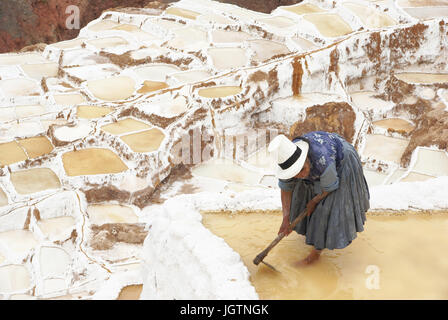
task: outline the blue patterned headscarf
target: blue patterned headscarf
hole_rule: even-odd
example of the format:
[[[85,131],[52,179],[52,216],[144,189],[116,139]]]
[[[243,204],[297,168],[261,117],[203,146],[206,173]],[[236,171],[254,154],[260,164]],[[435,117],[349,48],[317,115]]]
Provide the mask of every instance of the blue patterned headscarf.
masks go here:
[[[343,157],[343,147],[342,143],[344,139],[336,133],[332,133],[321,131],[311,131],[299,137],[293,138],[293,143],[302,140],[307,141],[309,145],[308,158],[311,164],[310,173],[308,179],[313,180],[319,180],[320,177],[325,170],[330,164],[335,162],[337,168],[338,167]]]

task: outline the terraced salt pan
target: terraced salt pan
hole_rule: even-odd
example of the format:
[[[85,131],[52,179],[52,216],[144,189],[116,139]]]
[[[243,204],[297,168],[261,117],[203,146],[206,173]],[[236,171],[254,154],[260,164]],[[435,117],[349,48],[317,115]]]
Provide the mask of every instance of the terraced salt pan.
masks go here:
[[[24,195],[30,194],[50,189],[57,189],[61,187],[59,179],[55,173],[51,169],[45,168],[34,168],[32,169],[12,172],[10,175],[11,182],[12,182],[17,193]]]
[[[0,187],[0,207],[3,206],[7,205],[8,203],[8,199],[6,195],[2,189]]]
[[[44,136],[40,136],[38,137],[34,137],[18,140],[19,145],[23,147],[27,154],[29,158],[35,158],[40,156],[46,154],[50,153],[54,148],[50,141],[45,137]]]
[[[88,213],[90,223],[100,225],[107,223],[138,223],[138,217],[135,213],[132,208],[123,205],[109,204],[96,204],[94,205],[90,205],[87,209],[87,215]]]
[[[161,27],[170,31],[174,31],[181,28],[185,27],[186,26],[182,24],[175,21],[168,20],[162,19],[154,19],[156,20],[152,20],[151,23]]]
[[[247,64],[248,58],[246,55],[246,50],[241,48],[211,48],[207,50],[211,58],[212,63],[217,70],[223,70],[243,67]],[[233,59],[229,59],[230,56]]]
[[[101,38],[87,41],[88,44],[92,45],[96,48],[99,49],[103,49],[112,47],[116,47],[121,45],[125,45],[130,44],[126,40],[120,37],[107,37],[105,38]]]
[[[406,133],[410,133],[416,127],[411,123],[403,119],[397,118],[390,118],[392,119],[387,119],[376,121],[373,122],[373,125],[387,129],[392,129],[396,131],[403,131]]]
[[[261,148],[260,150],[253,154],[248,157],[247,163],[255,167],[264,169],[270,172],[275,172],[276,170],[276,164],[275,159],[273,155],[267,151],[267,148]]]
[[[414,165],[412,170],[420,173],[429,175],[434,176],[448,176],[448,157],[445,151],[432,150],[423,148],[418,148],[417,155],[417,159]]]
[[[80,150],[68,152],[62,155],[62,159],[65,171],[68,176],[90,175],[103,174],[111,174],[126,171],[128,168],[120,158],[115,153],[108,149],[98,148],[89,148]]]
[[[174,73],[168,76],[168,79],[173,79],[180,84],[184,84],[202,81],[212,76],[212,74],[205,70],[190,70],[186,71],[177,73]]]
[[[28,289],[31,284],[31,278],[29,273],[25,266],[19,265],[6,265],[0,267],[0,293],[10,294],[10,293],[23,291]]]
[[[120,135],[126,133],[143,130],[145,129],[149,129],[150,127],[149,125],[141,121],[136,120],[132,118],[125,118],[127,119],[120,120],[111,124],[105,125],[101,127],[102,130],[115,135]]]
[[[15,107],[15,113],[17,118],[19,119],[34,116],[41,115],[48,111],[47,110],[44,106],[40,105],[30,105],[26,106],[19,106]]]
[[[448,74],[425,73],[420,73],[411,72],[407,73],[403,73],[395,74],[395,77],[407,83],[415,84],[420,83],[426,84],[443,83],[447,83],[448,81]]]
[[[54,119],[52,120],[42,120],[40,121],[42,128],[43,128],[41,132],[47,132],[50,126],[55,125],[63,125],[67,124],[67,120],[63,119]]]
[[[71,76],[84,80],[95,80],[107,78],[116,75],[121,72],[120,68],[115,65],[108,63],[104,60],[100,60],[94,64],[87,64],[82,66],[76,67],[65,68],[66,73]],[[89,59],[86,56],[83,60]]]
[[[168,41],[167,45],[179,49],[189,51],[197,51],[208,47],[209,46],[207,34],[205,31],[196,27],[184,27],[184,28],[172,30],[175,36],[174,38]]]
[[[368,134],[366,137],[366,141],[364,149],[362,155],[366,157],[371,157],[378,160],[391,161],[396,163],[400,163],[400,159],[410,141],[404,139],[394,138],[381,135],[372,134]]]
[[[411,171],[411,172],[400,180],[400,182],[411,182],[420,181],[424,181],[435,178],[436,177],[432,176]]]
[[[50,279],[45,279],[43,282],[43,294],[45,295],[55,293],[67,289],[67,285],[65,280],[64,279],[56,278],[52,278]]]
[[[380,12],[380,11],[372,8],[354,3],[344,3],[343,6],[347,8],[353,12],[360,18],[363,24],[369,28],[379,28],[392,26],[397,24],[397,22],[389,16]]]
[[[235,95],[239,94],[242,90],[242,88],[238,86],[219,86],[215,87],[212,87],[201,89],[198,92],[199,95],[206,98],[221,98]]]
[[[123,287],[117,299],[118,300],[139,300],[143,287],[143,285],[139,284],[141,285],[131,285]]]
[[[234,31],[216,30],[212,30],[211,33],[212,42],[215,43],[237,43],[242,42],[251,38],[253,38],[254,37],[245,32],[239,31]]]
[[[40,260],[39,258],[41,274],[43,277],[56,276],[63,276],[68,269],[70,261],[69,255],[62,249],[55,247],[42,247],[40,251]]]
[[[7,165],[21,161],[25,160],[27,159],[27,155],[17,142],[13,141],[12,142],[2,143],[0,145],[0,165]]]
[[[169,14],[178,16],[180,17],[189,19],[194,20],[201,14],[199,13],[191,10],[180,8],[174,7],[170,7],[165,10],[165,14]]]
[[[418,19],[423,20],[425,20],[437,18],[443,18],[447,16],[448,16],[448,4],[445,5],[447,6],[437,7],[425,7],[407,8],[403,8],[403,10],[411,16]]]
[[[119,25],[119,23],[111,20],[102,20],[89,26],[88,29],[91,31],[98,32],[113,29],[111,28],[115,27]]]
[[[394,183],[399,182],[400,179],[404,177],[407,171],[407,170],[399,168],[400,169],[396,169],[392,175],[388,178],[386,183],[389,184],[390,184]]]
[[[252,185],[257,185],[260,180],[261,176],[260,174],[248,170],[236,164],[232,161],[225,159],[212,159],[208,161],[203,163],[196,166],[192,169],[192,174],[196,176],[206,177],[221,180],[237,183],[242,183]]]
[[[349,34],[353,31],[348,23],[343,20],[339,15],[335,14],[307,14],[302,17],[306,20],[312,23],[317,29],[323,37],[337,37]]]
[[[351,98],[352,98],[353,102],[359,109],[368,111],[369,110],[379,110],[377,111],[387,110],[391,109],[395,104],[391,101],[387,101],[374,96],[379,94],[378,92],[370,91],[361,91],[359,92],[354,92],[350,94]]]
[[[157,40],[159,39],[155,36],[151,34],[144,31],[138,27],[134,25],[130,24],[120,24],[120,25],[113,27],[112,30],[118,30],[128,32],[138,39],[138,41],[148,41]]]
[[[10,230],[12,231],[0,232],[0,249],[2,253],[6,258],[11,257],[17,257],[25,256],[34,248],[39,244],[33,233],[27,230]]]
[[[76,38],[76,39],[58,42],[50,45],[60,49],[68,49],[79,48],[85,42],[86,38]]]
[[[448,1],[446,0],[397,0],[397,4],[401,7],[427,7],[442,6],[447,5],[448,7]]]
[[[91,80],[87,82],[87,86],[90,91],[93,95],[99,99],[107,101],[112,101],[123,100],[128,98],[134,94],[135,88],[135,82],[132,78],[125,76],[118,76],[104,79],[96,80]]]
[[[41,219],[37,221],[37,225],[40,230],[44,236],[52,241],[61,241],[65,240],[69,238],[76,225],[75,226],[76,221],[73,217],[69,216],[63,216],[59,217],[45,219]]]
[[[44,77],[56,77],[58,73],[58,64],[56,63],[45,63],[43,64],[25,64],[21,65],[21,67],[25,73],[27,75],[32,78],[37,80],[41,80],[43,76]]]
[[[137,50],[131,52],[131,57],[136,60],[145,59],[149,57],[154,57],[167,54],[169,51],[168,49],[160,47],[154,44],[151,44],[151,45],[145,48]]]
[[[166,82],[158,81],[145,80],[142,87],[138,89],[137,93],[141,94],[145,94],[160,90],[164,89],[169,87],[169,86]]]
[[[235,21],[229,19],[219,14],[213,13],[204,13],[197,17],[196,20],[201,23],[209,23],[207,24],[214,23],[228,25],[236,24],[235,23]]]
[[[144,131],[137,133],[125,135],[120,137],[134,152],[150,152],[158,150],[161,144],[165,137],[165,134],[160,129],[156,128],[152,128],[152,129]]]
[[[315,5],[311,4],[301,4],[297,5],[284,7],[281,7],[281,9],[289,11],[294,13],[298,15],[304,15],[302,14],[312,13],[325,12],[327,11]]]
[[[419,90],[418,95],[422,98],[427,100],[431,100],[435,98],[436,94],[435,90],[434,90],[431,88],[421,88],[423,89]]]
[[[368,184],[369,187],[374,187],[372,186],[380,185],[384,184],[388,176],[387,174],[382,173],[375,171],[364,169],[364,175]]]
[[[78,94],[54,94],[53,97],[57,105],[75,105],[79,104],[84,103],[86,102],[85,98],[82,95]]]
[[[176,73],[181,71],[181,69],[174,65],[162,64],[153,64],[155,65],[150,65],[142,67],[137,68],[133,71],[144,80],[162,81],[166,81],[166,77],[172,73]]]
[[[39,95],[39,86],[35,81],[23,78],[18,78],[15,79],[0,80],[0,89],[3,93],[6,98],[14,97],[23,96],[35,95]]]
[[[153,113],[164,117],[171,118],[179,115],[183,113],[188,110],[187,99],[183,96],[179,96],[173,99],[168,93],[164,95],[160,95],[150,101],[150,109]]]
[[[296,24],[296,22],[295,21],[284,16],[275,16],[273,17],[265,18],[258,20],[261,22],[274,27],[281,28],[287,28],[292,26]]]
[[[295,43],[301,48],[304,50],[302,51],[307,51],[312,50],[317,48],[317,46],[312,42],[300,37],[294,37],[290,39]]]
[[[0,54],[0,65],[16,65],[30,63],[42,63],[46,62],[46,61],[41,54],[35,53],[25,53],[21,54]]]
[[[91,106],[78,106],[77,109],[77,114],[78,118],[89,119],[93,119],[102,117],[107,115],[112,112],[113,112],[114,109],[109,107]]]
[[[88,136],[92,130],[93,129],[90,123],[88,122],[80,122],[76,124],[68,126],[64,126],[56,128],[53,133],[56,138],[61,141],[69,142],[84,138]]]
[[[0,126],[0,130],[2,133],[0,136],[0,140],[5,141],[11,140],[16,137],[27,136],[34,136],[39,135],[45,132],[42,125],[43,121],[35,119],[28,121],[17,121],[4,125]]]
[[[255,53],[255,60],[261,62],[265,61],[277,55],[280,55],[290,53],[288,47],[281,43],[273,41],[267,40],[252,40],[248,42],[249,46]]]
[[[17,119],[17,116],[15,111],[15,107],[1,107],[0,118],[0,122],[4,122],[13,120]]]

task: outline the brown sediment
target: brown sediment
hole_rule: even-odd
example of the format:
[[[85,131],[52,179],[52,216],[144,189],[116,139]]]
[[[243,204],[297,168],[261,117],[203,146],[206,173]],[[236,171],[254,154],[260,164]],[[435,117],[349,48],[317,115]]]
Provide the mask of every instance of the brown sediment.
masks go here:
[[[302,122],[297,122],[292,125],[289,131],[289,136],[291,139],[295,137],[311,131],[316,131],[318,130],[330,132],[335,132],[345,138],[348,142],[352,142],[355,133],[354,128],[354,123],[356,119],[356,115],[350,105],[345,102],[330,102],[323,105],[317,105],[306,109],[306,119]]]
[[[384,91],[382,94],[375,96],[385,100],[392,101],[395,103],[400,103],[407,97],[413,93],[415,89],[415,85],[407,83],[397,78],[392,74],[389,78],[384,85]]]
[[[29,225],[31,220],[31,209],[30,207],[27,213],[27,215],[23,228],[24,230],[28,230],[29,229]]]
[[[97,225],[92,225],[91,229],[93,234],[90,241],[90,245],[93,249],[98,250],[106,250],[110,249],[118,242],[122,242],[132,244],[142,244],[146,237],[148,233],[145,229],[145,224],[114,223],[107,223],[109,224]]]
[[[119,202],[124,203],[128,202],[130,198],[130,193],[127,191],[121,190],[112,185],[107,186],[103,186],[98,184],[89,184],[88,186],[93,187],[89,189],[80,189],[85,195],[88,203],[99,203],[103,202],[114,201],[114,200]]]
[[[397,30],[390,34],[388,44],[387,46],[390,50],[390,61],[395,61],[400,59],[405,53],[414,52],[419,49],[425,38],[424,32],[428,29],[428,26],[422,23],[418,23],[409,27],[402,28],[398,28]]]
[[[152,124],[159,127],[164,129],[177,120],[182,117],[184,113],[181,114],[177,116],[169,118],[161,116],[154,114],[149,114],[149,115],[139,109],[135,107],[124,108],[120,113],[119,112],[118,119],[130,116],[132,116],[139,119],[147,121]]]
[[[331,51],[330,56],[330,64],[328,69],[328,73],[334,72],[333,73],[337,76],[335,77],[339,77],[339,67],[338,63],[339,59],[339,52],[337,47],[335,47],[334,50]],[[330,77],[329,76],[330,86],[331,84],[332,78]]]
[[[421,146],[437,146],[442,150],[448,151],[448,113],[443,109],[434,109],[421,115],[416,121],[416,128],[411,134],[410,141],[401,158],[401,164],[403,167],[407,167],[410,161],[412,154],[416,147]]]
[[[380,71],[381,61],[381,54],[382,50],[381,45],[381,36],[380,32],[374,32],[370,34],[369,40],[364,47],[364,49],[370,61],[373,63],[375,72],[377,73]]]
[[[46,83],[46,79],[44,76],[41,80],[41,85],[42,89],[44,92],[45,93],[49,92],[49,91],[48,87]]]
[[[41,220],[40,213],[39,209],[36,206],[33,210],[33,214],[36,220],[37,221]]]
[[[247,81],[250,82],[259,82],[263,81],[268,80],[268,74],[262,71],[258,70],[248,76]]]
[[[297,95],[301,93],[303,71],[303,68],[301,62],[301,57],[295,57],[292,63],[293,70],[292,81],[292,87],[293,95]]]
[[[165,179],[158,183],[155,189],[147,197],[143,197],[142,201],[137,202],[133,201],[135,205],[141,208],[150,203],[159,203],[157,204],[163,203],[165,199],[161,198],[161,194],[171,186],[173,182],[181,180],[187,180],[192,178],[191,169],[192,165],[182,163],[172,167],[169,175]],[[134,192],[133,196],[136,194]]]
[[[141,209],[146,206],[152,203],[159,203],[154,201],[153,200],[153,194],[155,189],[153,187],[149,186],[145,188],[134,192],[133,192],[130,199],[130,202]]]
[[[116,65],[121,68],[125,68],[130,66],[134,66],[151,63],[158,63],[173,64],[181,68],[187,68],[189,64],[194,60],[190,57],[185,57],[178,59],[173,59],[165,55],[161,55],[151,58],[150,56],[140,59],[136,59],[132,58],[132,49],[122,54],[116,54],[108,52],[102,51],[99,52],[99,55],[108,59],[111,63]]]

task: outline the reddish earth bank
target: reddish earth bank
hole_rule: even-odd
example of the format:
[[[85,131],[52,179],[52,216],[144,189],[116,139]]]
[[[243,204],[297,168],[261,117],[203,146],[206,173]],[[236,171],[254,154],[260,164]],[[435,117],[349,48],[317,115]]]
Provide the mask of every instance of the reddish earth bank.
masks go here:
[[[155,6],[150,0],[103,0],[99,1],[89,0],[2,0],[0,3],[0,53],[15,51],[22,49],[24,47],[41,43],[49,44],[56,42],[75,38],[79,33],[79,29],[70,29],[66,27],[66,22],[74,12],[69,11],[66,13],[67,7],[73,5],[79,7],[79,27],[82,28],[94,19],[100,16],[103,11],[110,8],[123,7],[136,7]],[[230,3],[253,10],[269,13],[280,5],[288,5],[300,2],[302,0],[266,0],[262,1],[256,0],[223,0],[222,2]],[[162,9],[169,3],[177,1],[161,0],[157,5]]]

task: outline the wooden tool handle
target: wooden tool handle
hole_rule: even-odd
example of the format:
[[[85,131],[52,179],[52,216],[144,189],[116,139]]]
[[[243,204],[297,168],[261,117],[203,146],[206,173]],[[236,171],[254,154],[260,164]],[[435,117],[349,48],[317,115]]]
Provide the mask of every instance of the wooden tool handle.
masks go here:
[[[265,249],[258,255],[256,257],[253,261],[254,264],[257,265],[263,260],[270,251],[273,248],[282,240],[285,235],[282,231],[269,245],[266,249]],[[289,227],[292,229],[307,215],[307,209],[305,209],[293,220]]]

